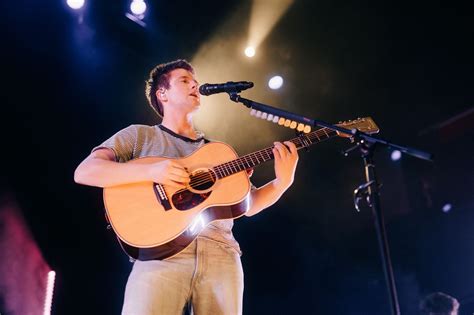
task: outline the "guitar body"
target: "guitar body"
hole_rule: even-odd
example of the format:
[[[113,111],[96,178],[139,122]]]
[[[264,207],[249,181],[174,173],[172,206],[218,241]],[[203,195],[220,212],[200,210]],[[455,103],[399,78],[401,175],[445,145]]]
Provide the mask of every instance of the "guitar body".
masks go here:
[[[221,178],[213,172],[213,166],[221,164],[235,159],[237,155],[231,147],[223,143],[213,142],[205,145],[187,157],[172,160],[183,166],[190,174],[191,182],[187,189],[178,189],[174,187],[148,182],[143,182],[128,184],[105,188],[103,194],[107,217],[123,248],[130,257],[142,260],[168,258],[178,253],[188,246],[207,225],[213,221],[240,217],[248,210],[250,185],[246,170]],[[149,164],[170,159],[158,157],[146,157],[130,161],[126,163]]]

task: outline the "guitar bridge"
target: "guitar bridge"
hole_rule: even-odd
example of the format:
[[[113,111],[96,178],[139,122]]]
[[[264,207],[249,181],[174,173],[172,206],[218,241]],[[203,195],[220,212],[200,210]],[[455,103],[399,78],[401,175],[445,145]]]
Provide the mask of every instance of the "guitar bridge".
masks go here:
[[[160,184],[158,184],[154,183],[153,188],[156,196],[159,201],[166,211],[167,210],[171,210],[172,208],[163,186]]]

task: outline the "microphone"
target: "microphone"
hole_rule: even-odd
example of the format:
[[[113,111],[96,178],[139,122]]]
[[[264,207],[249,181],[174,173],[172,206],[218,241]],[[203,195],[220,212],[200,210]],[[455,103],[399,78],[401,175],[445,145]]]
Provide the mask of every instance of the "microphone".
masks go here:
[[[207,84],[209,83],[204,84],[199,87],[199,93],[202,95],[206,95],[206,96],[218,93],[226,92],[227,93],[233,93],[231,92],[237,93],[242,91],[253,87],[255,83],[251,82],[243,81],[235,82],[229,81],[229,82],[218,84]]]

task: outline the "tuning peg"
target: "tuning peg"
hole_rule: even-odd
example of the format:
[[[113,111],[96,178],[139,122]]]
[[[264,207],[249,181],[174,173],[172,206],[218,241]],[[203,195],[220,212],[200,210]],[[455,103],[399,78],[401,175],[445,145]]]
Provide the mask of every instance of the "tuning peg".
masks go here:
[[[285,118],[281,117],[280,119],[279,117],[278,124],[280,125],[284,125],[285,123]]]
[[[262,112],[261,111],[257,111],[256,115],[255,116],[255,117],[260,118],[262,114]]]
[[[254,109],[252,109],[250,113],[251,116],[255,116],[257,111]]]
[[[298,123],[294,121],[292,121],[290,125],[291,130],[292,129],[295,129],[297,127]]]
[[[266,120],[268,115],[266,112],[263,112],[261,118],[262,119]]]
[[[309,133],[311,130],[311,126],[307,125],[304,127],[303,133],[304,132],[305,133]]]
[[[303,125],[305,124],[299,123],[297,127],[297,131],[302,132],[303,131],[305,126]]]
[[[275,123],[279,122],[280,117],[278,116],[274,116],[272,122]]]
[[[272,121],[274,116],[272,114],[268,114],[267,120],[270,121]]]
[[[286,127],[289,127],[291,123],[291,120],[290,119],[286,119],[284,123],[285,128]]]

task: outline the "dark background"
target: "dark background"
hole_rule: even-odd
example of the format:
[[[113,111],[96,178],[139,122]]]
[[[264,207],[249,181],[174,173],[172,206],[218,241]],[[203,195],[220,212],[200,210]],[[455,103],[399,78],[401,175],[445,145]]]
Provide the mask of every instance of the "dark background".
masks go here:
[[[264,65],[255,65],[259,69],[278,70],[285,78],[285,87],[268,103],[299,113],[331,122],[363,116],[372,116],[381,129],[380,137],[435,153],[435,162],[426,162],[407,156],[396,162],[390,161],[390,149],[379,148],[376,157],[379,179],[383,183],[382,200],[402,314],[417,314],[418,300],[427,293],[441,291],[457,297],[461,304],[461,315],[474,313],[473,150],[473,13],[464,2],[307,1],[294,2],[261,45],[261,53],[270,56]],[[156,64],[178,58],[191,60],[200,47],[234,11],[250,12],[250,1],[156,1],[148,3],[147,28],[142,28],[123,16],[128,4],[124,1],[98,1],[87,4],[81,19],[62,2],[22,1],[1,4],[2,137],[1,192],[14,196],[47,262],[57,273],[53,314],[116,314],[120,312],[124,287],[131,266],[110,232],[106,230],[100,189],[77,185],[73,181],[73,170],[97,144],[131,123],[155,124],[159,121],[147,107],[142,84],[149,70]],[[349,146],[346,140],[335,140],[301,154],[294,185],[274,207],[257,216],[236,221],[234,232],[244,252],[245,285],[244,314],[389,314],[388,296],[371,215],[368,209],[356,214],[352,204],[352,190],[363,181],[362,160],[355,154],[345,159],[338,151]],[[271,178],[271,165],[255,173],[253,180],[259,186]],[[274,126],[275,138],[290,138],[291,131]],[[248,24],[244,21],[234,34],[246,34]],[[243,130],[241,137],[248,140],[259,136]],[[228,141],[224,134],[209,134],[212,139]],[[446,202],[452,204],[452,210],[445,214],[441,209]],[[241,154],[257,148],[250,147],[235,147]],[[259,88],[265,90],[264,74]]]

